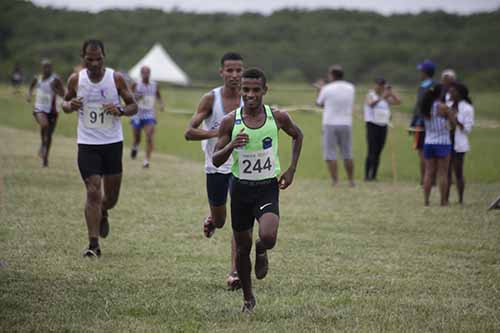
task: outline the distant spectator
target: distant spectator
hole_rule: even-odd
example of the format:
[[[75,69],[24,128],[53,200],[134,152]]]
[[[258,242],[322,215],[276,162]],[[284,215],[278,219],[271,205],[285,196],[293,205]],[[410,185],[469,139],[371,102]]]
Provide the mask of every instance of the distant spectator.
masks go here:
[[[457,78],[455,71],[452,69],[445,69],[441,74],[441,84],[443,85],[442,100],[444,102],[450,107],[452,106],[453,102],[449,93],[449,89],[451,85],[451,84],[455,82]]]
[[[430,60],[426,60],[417,66],[417,68],[420,72],[420,77],[421,81],[418,88],[416,101],[413,112],[413,115],[410,126],[410,131],[415,132],[414,149],[417,150],[420,162],[420,183],[423,184],[423,181],[425,169],[425,162],[423,152],[423,147],[425,139],[425,130],[424,121],[421,112],[421,105],[424,94],[436,84],[433,78],[436,68],[435,64]]]
[[[448,189],[447,194],[449,197],[449,191],[451,184],[452,173],[455,173],[458,196],[458,202],[463,205],[463,197],[465,186],[465,182],[463,172],[465,153],[470,150],[470,146],[468,138],[474,124],[474,108],[470,99],[468,89],[463,83],[453,82],[449,88],[449,94],[452,102],[451,113],[454,119],[455,128],[452,143],[453,141],[453,148],[451,158],[450,169],[448,181]]]
[[[23,80],[23,73],[19,64],[16,64],[14,67],[13,71],[12,71],[10,79],[11,79],[11,84],[14,90],[14,93],[19,93],[20,85],[22,84]]]
[[[352,113],[354,104],[355,90],[354,85],[344,80],[344,71],[340,65],[334,65],[329,68],[328,76],[331,82],[327,84],[323,82],[319,82],[315,85],[318,88],[317,105],[325,108],[324,109],[322,124],[323,128],[323,154],[329,170],[332,180],[332,184],[336,185],[338,181],[337,164],[337,148],[339,148],[349,180],[350,186],[354,186],[354,182],[353,178],[354,168],[352,152]]]
[[[393,92],[391,86],[387,84],[385,79],[381,78],[376,78],[373,90],[368,91],[364,106],[364,119],[366,123],[367,156],[365,163],[365,181],[369,181],[376,180],[379,163],[380,159],[380,155],[384,147],[386,139],[388,125],[391,118],[390,105],[397,105],[401,103],[399,96]]]
[[[432,181],[437,175],[441,198],[441,205],[444,206],[448,205],[448,199],[446,194],[448,189],[448,172],[451,149],[451,143],[448,122],[449,120],[453,121],[453,117],[449,109],[440,99],[442,91],[442,84],[437,84],[426,91],[422,99],[421,108],[426,130],[425,141],[423,149],[425,161],[424,190],[424,201],[426,206],[428,206],[432,185]]]

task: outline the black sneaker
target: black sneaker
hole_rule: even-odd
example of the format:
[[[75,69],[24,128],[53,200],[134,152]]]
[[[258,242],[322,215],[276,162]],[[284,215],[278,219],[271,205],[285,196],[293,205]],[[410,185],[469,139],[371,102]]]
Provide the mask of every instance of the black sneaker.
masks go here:
[[[131,150],[131,151],[130,155],[132,159],[136,159],[138,151],[138,149],[134,147]]]
[[[268,262],[267,251],[263,251],[265,252],[259,253],[256,252],[255,267],[255,274],[257,279],[262,279],[267,275],[268,271]]]
[[[106,238],[108,236],[110,229],[110,228],[108,220],[108,214],[107,210],[102,210],[102,215],[100,223],[100,235],[102,238]]]
[[[251,297],[253,298],[247,301],[244,301],[241,312],[244,313],[253,313],[253,311],[256,305],[256,301],[254,297]]]
[[[97,248],[93,249],[89,248],[84,250],[83,255],[84,258],[97,258],[101,256],[101,252],[100,248]]]

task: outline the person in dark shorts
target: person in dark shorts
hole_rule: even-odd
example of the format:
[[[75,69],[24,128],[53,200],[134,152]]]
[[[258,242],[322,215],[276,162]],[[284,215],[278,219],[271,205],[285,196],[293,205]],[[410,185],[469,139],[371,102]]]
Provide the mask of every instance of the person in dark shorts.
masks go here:
[[[185,132],[185,140],[201,141],[205,157],[206,188],[208,197],[210,215],[203,220],[203,232],[207,238],[212,237],[216,229],[222,228],[226,220],[226,203],[231,173],[232,160],[230,159],[220,166],[216,168],[211,161],[217,139],[218,130],[223,118],[233,110],[243,105],[240,93],[241,76],[243,72],[243,58],[239,53],[228,52],[221,56],[219,74],[223,80],[223,85],[213,89],[202,97],[197,110],[190,121]],[[226,282],[229,290],[240,289],[240,281],[236,269],[236,244],[233,237],[231,244],[231,267]]]
[[[272,109],[263,103],[263,97],[267,91],[266,76],[261,70],[254,68],[245,71],[242,76],[241,93],[245,105],[227,115],[222,121],[212,161],[216,167],[222,165],[232,156],[233,160],[231,169],[232,177],[230,192],[231,196],[231,216],[233,232],[237,247],[237,269],[242,285],[244,302],[242,312],[251,312],[256,303],[252,289],[250,252],[252,247],[253,227],[255,218],[259,223],[259,237],[255,243],[255,274],[257,279],[262,279],[267,275],[268,269],[267,251],[273,248],[276,242],[280,218],[279,205],[279,189],[285,190],[292,183],[302,147],[303,135],[300,129],[287,113]],[[290,167],[281,175],[278,148],[278,132],[279,128],[292,138],[292,155]]]
[[[20,88],[23,81],[24,77],[21,67],[19,64],[15,64],[15,65],[10,77],[11,83],[11,85],[13,89],[14,94],[18,94],[20,92]]]
[[[47,59],[43,59],[41,63],[42,67],[42,74],[35,76],[30,85],[27,96],[27,102],[31,104],[33,92],[35,91],[35,100],[33,112],[33,116],[40,127],[41,144],[39,150],[39,156],[42,160],[42,167],[48,167],[48,161],[49,153],[52,141],[52,137],[56,126],[58,113],[56,102],[57,96],[63,97],[65,92],[63,83],[59,77],[53,73],[52,63]]]
[[[420,183],[422,186],[425,172],[425,160],[423,152],[423,148],[425,140],[425,129],[424,120],[422,116],[422,99],[426,92],[433,87],[436,83],[433,79],[436,68],[435,64],[430,60],[426,60],[416,66],[420,73],[420,83],[417,92],[417,96],[409,129],[410,133],[414,135],[414,139],[413,148],[418,151],[420,174]]]
[[[123,139],[121,116],[133,116],[137,111],[137,104],[122,75],[109,68],[104,67],[105,53],[103,42],[97,40],[86,40],[83,45],[81,55],[85,66],[78,73],[74,73],[69,77],[67,93],[64,98],[63,109],[66,114],[76,112],[78,116],[77,141],[78,145],[78,165],[80,173],[86,187],[86,194],[85,217],[88,231],[89,245],[82,255],[85,257],[99,257],[101,253],[99,237],[106,238],[109,232],[108,211],[115,206],[118,200],[122,178],[122,161]],[[125,107],[121,106],[120,97],[125,103]]]
[[[455,125],[455,129],[451,139],[453,145],[452,150],[450,168],[448,182],[448,189],[446,195],[448,199],[451,183],[452,173],[455,174],[458,197],[459,204],[463,204],[463,198],[465,187],[465,181],[463,172],[465,156],[466,152],[470,150],[470,145],[468,137],[472,130],[474,123],[474,110],[467,86],[458,82],[452,82],[449,88],[449,93],[452,104],[451,111]]]

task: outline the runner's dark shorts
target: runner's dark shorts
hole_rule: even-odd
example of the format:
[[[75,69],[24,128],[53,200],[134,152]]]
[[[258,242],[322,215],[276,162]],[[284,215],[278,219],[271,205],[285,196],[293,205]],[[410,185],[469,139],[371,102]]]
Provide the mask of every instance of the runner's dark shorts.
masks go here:
[[[215,173],[211,174],[206,174],[206,185],[208,197],[209,204],[214,207],[225,205],[227,201],[227,197],[230,179],[232,178],[231,173],[226,174],[220,173]]]
[[[261,181],[243,181],[233,176],[230,183],[231,203],[231,219],[233,230],[239,232],[248,230],[253,227],[255,219],[259,219],[264,213],[272,213],[279,216],[279,190],[277,178]]]
[[[117,142],[117,143],[98,145],[78,144],[78,165],[81,176],[84,180],[90,176],[95,175],[113,175],[122,173],[122,160],[123,142]]]

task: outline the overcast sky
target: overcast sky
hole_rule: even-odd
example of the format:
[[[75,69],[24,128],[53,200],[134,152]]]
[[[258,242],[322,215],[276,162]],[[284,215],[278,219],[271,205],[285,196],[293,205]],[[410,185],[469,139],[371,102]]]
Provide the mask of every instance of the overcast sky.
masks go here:
[[[239,13],[247,11],[257,12],[268,14],[278,9],[287,8],[304,8],[308,9],[325,8],[337,8],[371,10],[386,14],[411,12],[415,13],[425,10],[443,10],[449,12],[465,14],[481,11],[490,11],[500,8],[500,0],[410,0],[380,0],[376,1],[370,0],[244,0],[169,0],[87,0],[32,0],[35,4],[45,6],[49,5],[54,7],[97,12],[104,9],[116,8],[131,9],[139,7],[158,8],[168,11],[175,8],[185,11],[204,12],[214,12],[218,11],[234,13]]]

